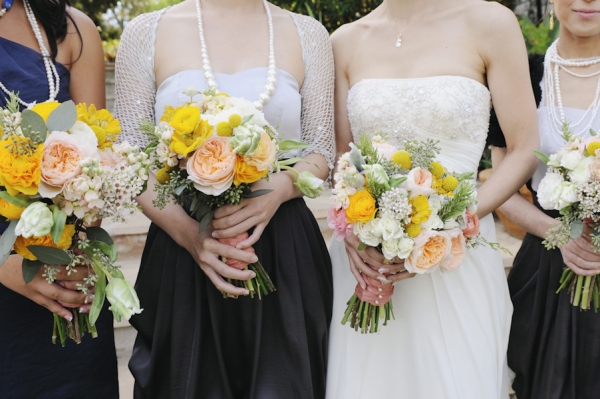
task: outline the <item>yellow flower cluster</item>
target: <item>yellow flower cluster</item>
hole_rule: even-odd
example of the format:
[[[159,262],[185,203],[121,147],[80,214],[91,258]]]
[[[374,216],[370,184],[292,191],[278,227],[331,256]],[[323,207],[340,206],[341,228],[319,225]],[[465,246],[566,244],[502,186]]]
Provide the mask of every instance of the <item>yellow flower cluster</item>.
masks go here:
[[[415,224],[419,224],[427,221],[432,212],[427,197],[423,195],[419,195],[412,198],[408,201],[412,207],[411,218],[411,223]]]
[[[43,154],[44,145],[38,145],[36,151],[31,153],[22,149],[31,145],[30,139],[25,137],[13,137],[10,139],[0,141],[0,185],[6,188],[6,190],[12,197],[20,193],[30,196],[37,194],[41,178],[41,161]]]
[[[197,106],[189,105],[184,105],[177,108],[167,107],[161,120],[168,122],[175,131],[172,137],[170,148],[171,151],[186,157],[192,152],[200,148],[205,141],[212,135],[212,128],[206,120],[202,120],[200,116],[201,114],[200,110]]]
[[[403,150],[400,150],[393,154],[392,158],[392,162],[398,165],[404,169],[409,170],[412,168],[412,160],[410,155],[407,151]]]
[[[25,238],[21,236],[17,237],[14,245],[14,249],[16,253],[29,260],[35,261],[38,258],[26,247],[35,245],[39,246],[52,247],[62,249],[67,249],[71,247],[72,243],[72,238],[75,233],[75,225],[65,225],[63,232],[58,244],[55,244],[51,237],[51,234],[41,237],[37,237],[33,236],[29,238]]]
[[[102,150],[108,148],[112,148],[112,144],[116,143],[121,131],[120,121],[114,118],[112,114],[106,109],[97,110],[93,104],[88,107],[85,103],[77,104],[77,119],[91,127],[95,134],[98,140],[98,148]]]
[[[595,141],[588,144],[587,149],[588,153],[592,156],[596,156],[597,150],[600,149],[600,142],[597,142]]]
[[[449,196],[453,196],[453,190],[455,190],[459,183],[457,178],[451,175],[445,176],[448,172],[439,162],[431,162],[429,170],[432,174],[433,178],[432,183],[432,187],[436,192],[437,194]]]
[[[361,190],[349,197],[349,205],[345,212],[346,212],[347,222],[350,223],[361,222],[365,223],[368,222],[374,218],[377,211],[376,202],[372,195],[366,190]]]
[[[232,114],[227,121],[220,122],[217,126],[216,129],[218,135],[224,137],[228,137],[233,135],[233,129],[239,126],[242,122],[242,117],[237,114]]]

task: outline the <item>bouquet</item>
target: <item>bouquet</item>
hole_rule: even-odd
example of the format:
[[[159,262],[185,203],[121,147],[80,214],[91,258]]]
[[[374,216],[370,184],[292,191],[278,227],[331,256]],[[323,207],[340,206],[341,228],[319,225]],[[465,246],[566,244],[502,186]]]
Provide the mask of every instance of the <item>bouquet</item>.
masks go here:
[[[551,228],[548,232],[548,236],[544,242],[546,248],[551,249],[562,246],[570,240],[578,237],[583,233],[584,223],[596,224],[590,237],[592,246],[595,251],[600,251],[600,228],[597,224],[600,219],[600,150],[600,139],[594,131],[590,131],[592,137],[586,140],[581,139],[570,132],[568,125],[563,124],[563,134],[566,144],[557,152],[549,156],[539,152],[535,153],[549,168],[539,185],[537,196],[541,207],[547,210],[558,210],[561,216],[556,219],[562,222]],[[578,275],[566,266],[559,282],[557,293],[568,288],[571,293],[571,303],[583,310],[590,309],[592,302],[596,312],[600,306],[598,276],[586,276]]]
[[[438,270],[453,271],[459,267],[465,255],[466,248],[482,244],[500,247],[494,243],[489,243],[479,235],[479,222],[475,213],[477,205],[476,192],[472,173],[459,174],[451,173],[440,163],[434,160],[439,151],[434,141],[405,141],[402,148],[396,148],[385,141],[384,135],[377,133],[374,137],[362,136],[356,145],[351,144],[351,151],[340,156],[333,192],[334,204],[328,213],[328,224],[334,231],[335,238],[342,241],[347,234],[356,234],[361,242],[359,250],[369,246],[377,248],[388,262],[403,260],[407,272],[420,274],[431,273]],[[365,290],[358,284],[349,302],[341,323],[363,332],[376,333],[379,328],[379,320],[383,318],[383,326],[393,317],[392,298],[394,286],[363,275],[366,285]]]
[[[270,174],[282,170],[291,170],[295,176],[295,185],[306,196],[313,198],[321,193],[323,181],[307,171],[299,173],[291,166],[302,159],[294,157],[282,159],[287,152],[306,148],[305,143],[281,139],[276,129],[269,125],[263,113],[249,101],[242,98],[236,98],[215,90],[198,91],[190,86],[183,92],[191,100],[176,108],[167,106],[158,126],[148,122],[142,122],[142,128],[151,139],[146,151],[152,159],[157,181],[156,187],[157,195],[154,205],[162,209],[174,196],[178,203],[188,208],[191,216],[200,222],[200,232],[207,228],[217,208],[224,205],[237,205],[244,199],[268,194],[271,190],[251,190],[251,184],[263,179],[268,179]],[[240,270],[249,269],[256,273],[256,277],[246,281],[227,279],[232,285],[247,288],[252,298],[256,295],[260,298],[276,289],[261,263],[247,264],[234,259],[221,259],[229,266]],[[247,232],[239,236],[219,241],[234,246],[247,238]]]
[[[121,124],[106,110],[97,110],[94,105],[50,102],[38,104],[20,113],[16,95],[12,95],[5,109],[0,109],[0,215],[10,224],[0,239],[0,266],[13,252],[23,256],[22,270],[25,282],[29,283],[43,266],[43,275],[49,283],[54,283],[58,270],[55,265],[66,265],[68,275],[77,272],[76,266],[86,266],[90,272],[78,288],[86,295],[93,293],[94,298],[88,315],[73,309],[71,321],[54,314],[53,343],[59,340],[64,347],[67,337],[79,342],[86,329],[92,336],[97,337],[95,325],[106,297],[111,305],[110,309],[118,321],[141,312],[138,296],[115,264],[117,257],[115,245],[109,235],[102,228],[89,225],[105,217],[119,222],[139,208],[134,199],[144,190],[148,176],[149,160],[145,153],[127,143],[116,144]]]

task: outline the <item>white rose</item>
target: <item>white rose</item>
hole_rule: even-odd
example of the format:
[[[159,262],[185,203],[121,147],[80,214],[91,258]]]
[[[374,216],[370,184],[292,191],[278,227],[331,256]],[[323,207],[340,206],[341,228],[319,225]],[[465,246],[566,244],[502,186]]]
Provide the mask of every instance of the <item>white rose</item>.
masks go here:
[[[15,234],[22,237],[27,238],[34,236],[37,237],[42,237],[49,234],[54,223],[53,215],[52,212],[44,202],[36,202],[29,205],[23,212],[19,221],[16,227]]]
[[[547,166],[556,168],[560,167],[561,161],[563,154],[561,151],[557,151],[559,152],[552,154],[549,156],[549,160],[547,164]]]
[[[365,244],[369,246],[376,247],[380,244],[380,238],[373,234],[373,228],[375,225],[375,219],[367,223],[363,223],[359,222],[353,224],[354,230],[354,234],[358,236],[361,241]]]
[[[555,173],[547,173],[541,181],[538,188],[537,193],[538,200],[543,209],[548,210],[555,210],[555,203],[551,200],[552,195],[556,189],[564,180],[562,175]]]
[[[401,259],[405,259],[409,257],[413,249],[414,245],[414,240],[408,237],[405,237],[400,240],[399,245],[399,250],[397,256]]]
[[[571,205],[578,201],[577,192],[577,187],[573,183],[567,182],[562,182],[551,195],[551,201],[553,201],[555,205],[554,209],[559,210]]]
[[[74,125],[69,129],[68,133],[75,136],[79,136],[83,138],[83,142],[85,142],[94,147],[98,147],[98,141],[96,136],[93,130],[85,123],[80,121],[76,121]],[[88,156],[90,155],[85,155]]]
[[[591,157],[583,157],[583,158],[576,167],[572,171],[567,174],[573,183],[582,184],[590,180],[590,170],[589,165],[594,162],[595,158]]]
[[[450,219],[443,224],[443,229],[445,230],[449,230],[458,229],[461,227],[459,221],[456,220],[458,219]],[[461,219],[463,219],[462,216]]]
[[[380,235],[384,241],[394,240],[402,237],[404,235],[401,223],[394,217],[386,214],[382,216],[377,225],[377,230]]]
[[[570,151],[565,154],[562,158],[559,165],[569,170],[574,170],[582,159],[583,155],[578,152],[580,151]]]
[[[388,240],[384,240],[382,243],[382,251],[384,256],[387,260],[391,260],[398,255],[400,251],[399,246],[399,240],[395,239],[392,239]]]
[[[444,224],[440,217],[436,214],[432,213],[426,221],[422,223],[421,224],[422,229],[431,229],[436,230],[444,228]]]

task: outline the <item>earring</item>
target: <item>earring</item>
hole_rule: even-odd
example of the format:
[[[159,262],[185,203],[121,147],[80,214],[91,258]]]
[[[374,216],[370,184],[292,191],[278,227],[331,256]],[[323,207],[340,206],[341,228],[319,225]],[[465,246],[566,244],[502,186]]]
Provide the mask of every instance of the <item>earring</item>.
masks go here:
[[[553,30],[554,26],[554,1],[552,0],[550,0],[551,6],[552,7],[550,11],[549,28],[551,30]]]

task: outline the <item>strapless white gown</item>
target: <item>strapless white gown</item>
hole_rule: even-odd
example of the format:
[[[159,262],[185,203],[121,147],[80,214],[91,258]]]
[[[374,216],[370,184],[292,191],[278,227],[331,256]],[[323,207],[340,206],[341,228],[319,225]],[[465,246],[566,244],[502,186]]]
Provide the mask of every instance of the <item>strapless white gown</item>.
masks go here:
[[[508,398],[509,383],[506,356],[512,308],[500,254],[488,248],[470,249],[459,270],[450,273],[434,272],[397,283],[393,297],[395,318],[377,334],[362,335],[340,322],[348,300],[354,291],[356,281],[350,271],[343,243],[333,242],[330,249],[332,258],[334,282],[334,311],[331,329],[327,387],[327,399],[493,399]],[[387,132],[391,144],[399,144],[406,139],[434,139],[440,141],[441,153],[438,158],[448,169],[457,172],[475,172],[486,141],[491,100],[489,90],[477,81],[457,76],[438,76],[418,79],[369,79],[358,82],[349,92],[348,111],[354,139],[364,133]],[[492,215],[481,219],[481,232],[489,241],[496,241]]]

